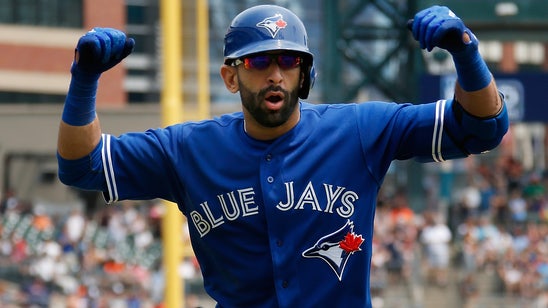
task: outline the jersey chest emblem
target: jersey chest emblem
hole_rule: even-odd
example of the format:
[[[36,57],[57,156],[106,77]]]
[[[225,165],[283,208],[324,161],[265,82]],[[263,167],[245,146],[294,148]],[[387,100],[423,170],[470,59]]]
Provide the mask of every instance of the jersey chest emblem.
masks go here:
[[[335,273],[340,281],[342,281],[343,272],[346,264],[351,255],[362,250],[360,247],[364,240],[362,236],[354,233],[354,226],[352,221],[347,220],[346,224],[336,231],[320,238],[314,245],[303,252],[302,256],[306,258],[319,258],[327,263]]]

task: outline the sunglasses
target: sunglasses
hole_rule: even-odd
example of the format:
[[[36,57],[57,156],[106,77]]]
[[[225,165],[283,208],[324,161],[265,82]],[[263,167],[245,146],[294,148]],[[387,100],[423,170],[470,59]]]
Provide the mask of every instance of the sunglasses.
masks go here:
[[[298,67],[302,63],[302,59],[300,56],[283,54],[275,55],[262,54],[260,55],[250,56],[234,60],[231,64],[231,66],[237,66],[244,63],[244,69],[252,69],[263,70],[268,68],[274,60],[281,69],[290,69]]]

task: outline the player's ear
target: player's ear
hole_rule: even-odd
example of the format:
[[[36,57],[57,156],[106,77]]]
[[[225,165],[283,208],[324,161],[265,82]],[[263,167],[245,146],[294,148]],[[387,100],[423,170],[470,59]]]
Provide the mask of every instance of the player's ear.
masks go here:
[[[220,71],[221,76],[224,82],[226,87],[231,93],[235,93],[239,91],[239,87],[236,68],[231,66],[226,65],[222,65]]]

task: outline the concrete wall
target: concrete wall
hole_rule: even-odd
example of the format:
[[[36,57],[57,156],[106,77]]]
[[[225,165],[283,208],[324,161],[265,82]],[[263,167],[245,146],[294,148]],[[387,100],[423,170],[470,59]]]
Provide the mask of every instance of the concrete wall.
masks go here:
[[[62,110],[62,104],[57,105],[24,105],[0,106],[0,196],[10,181],[20,198],[32,200],[39,198],[59,202],[68,201],[73,197],[64,190],[62,185],[51,185],[45,188],[35,182],[42,172],[56,172],[56,146],[59,121]],[[161,126],[160,109],[158,104],[129,107],[122,109],[104,109],[98,111],[104,132],[111,133],[117,135],[126,131],[140,131],[148,128]],[[7,157],[12,157],[11,167],[7,169],[6,162]],[[44,193],[48,194],[45,196],[36,196]],[[9,170],[10,174],[5,173]]]

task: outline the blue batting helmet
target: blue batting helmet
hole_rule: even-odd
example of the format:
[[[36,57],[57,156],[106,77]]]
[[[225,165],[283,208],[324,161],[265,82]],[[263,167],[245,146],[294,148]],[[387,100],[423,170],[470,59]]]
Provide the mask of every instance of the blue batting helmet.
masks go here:
[[[302,68],[305,75],[305,79],[302,87],[299,92],[299,97],[303,99],[307,98],[310,89],[313,86],[315,78],[315,70],[313,64],[313,54],[309,51],[308,44],[308,38],[305,27],[302,22],[294,13],[287,9],[276,5],[258,5],[250,8],[240,13],[233,19],[231,24],[226,33],[224,41],[224,60],[225,64],[229,64],[234,60],[249,55],[269,51],[279,50],[296,52],[302,55],[304,61]]]

